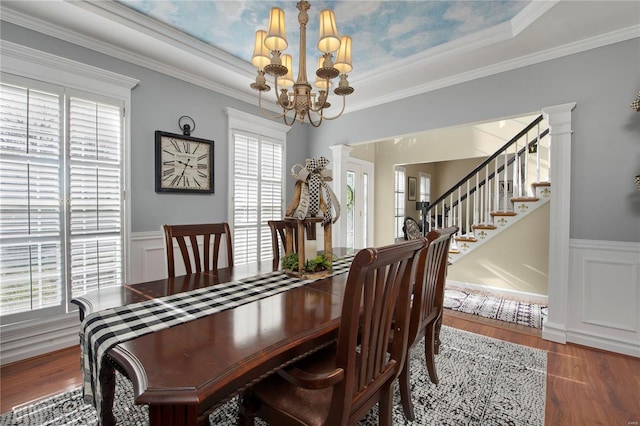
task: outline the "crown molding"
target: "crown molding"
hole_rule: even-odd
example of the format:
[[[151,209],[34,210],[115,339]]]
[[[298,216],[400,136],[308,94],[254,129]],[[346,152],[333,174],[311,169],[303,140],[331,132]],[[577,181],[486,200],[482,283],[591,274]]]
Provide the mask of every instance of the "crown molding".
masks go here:
[[[462,73],[445,78],[418,85],[386,95],[380,96],[355,104],[350,104],[347,113],[369,108],[420,94],[504,72],[512,70],[581,52],[640,37],[640,24],[605,34],[571,43],[543,51]]]
[[[138,12],[120,3],[112,1],[105,1],[91,2],[84,1],[71,3],[92,13],[102,16],[129,28],[143,33],[149,36],[195,55],[217,65],[233,69],[237,72],[245,71],[249,78],[253,78],[254,68],[249,63],[216,47],[188,35],[170,26]]]
[[[512,39],[534,22],[555,5],[557,1],[536,2],[532,2],[515,17],[511,20],[433,47],[425,51],[419,53],[404,61],[405,65],[402,69],[420,69],[429,64],[444,60],[449,58],[460,57],[466,54],[497,43]],[[375,80],[397,76],[398,70],[398,63],[386,65],[358,76],[358,83],[366,85]]]
[[[555,6],[560,0],[548,0],[546,1],[532,1],[517,15],[510,21],[512,28],[513,36],[516,36],[537,20],[544,14]]]
[[[179,79],[236,99],[251,103],[256,100],[250,95],[221,84],[148,57],[135,54],[127,50],[57,25],[7,8],[2,8],[2,20],[12,23],[37,32],[71,43],[75,44],[106,55]]]
[[[0,49],[3,59],[0,69],[5,72],[17,74],[36,79],[41,79],[53,69],[58,72],[57,76],[61,81],[55,81],[67,85],[86,89],[95,88],[93,85],[97,82],[107,85],[106,94],[124,89],[126,94],[139,83],[137,79],[51,54],[4,40],[0,40]],[[84,82],[85,78],[90,80]]]
[[[119,47],[0,5],[3,20],[92,50],[193,84],[252,105],[256,105],[256,96],[245,88],[231,87],[190,71],[143,55],[139,55]],[[595,48],[634,38],[640,37],[640,26],[636,25],[609,33],[464,72],[436,80],[359,101],[352,99],[344,113],[349,113],[457,84]],[[397,63],[358,77],[358,86],[378,84],[388,79],[399,79],[398,68],[407,73],[416,72],[435,62],[462,56],[475,49],[487,47],[513,38],[555,5],[558,1],[533,2],[512,20],[472,35],[433,48],[410,58],[400,67]],[[253,67],[248,63],[203,42],[197,40],[115,2],[72,2],[75,6],[114,20],[121,25],[140,30],[148,36],[157,38],[213,64],[228,73],[233,73],[240,78],[246,78],[247,87],[254,77]],[[273,105],[264,105],[267,109],[277,111]]]

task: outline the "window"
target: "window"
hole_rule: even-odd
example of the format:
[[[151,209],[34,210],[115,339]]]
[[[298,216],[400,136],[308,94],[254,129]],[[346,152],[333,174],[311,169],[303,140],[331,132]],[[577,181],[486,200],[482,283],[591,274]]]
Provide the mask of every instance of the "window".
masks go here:
[[[121,284],[123,273],[122,225],[123,219],[123,102],[76,90],[2,73],[0,88],[0,242],[0,309],[3,317],[13,316],[16,321],[23,317],[43,316],[67,312],[69,299],[86,291]]]
[[[430,202],[430,175],[419,171],[419,201]]]
[[[237,111],[228,108],[232,153],[231,174],[234,178],[230,180],[232,200],[230,213],[233,239],[234,264],[243,264],[272,259],[271,233],[266,221],[282,219],[284,214],[284,157],[285,137],[284,126]]]
[[[395,178],[394,193],[394,204],[395,208],[394,219],[394,235],[396,240],[404,238],[403,228],[405,215],[405,192],[406,172],[403,167],[396,167],[394,171]]]

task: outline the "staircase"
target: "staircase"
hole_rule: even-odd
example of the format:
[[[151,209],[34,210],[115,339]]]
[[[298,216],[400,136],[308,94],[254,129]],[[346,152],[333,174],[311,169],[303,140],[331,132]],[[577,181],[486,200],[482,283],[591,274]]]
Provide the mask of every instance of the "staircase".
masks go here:
[[[461,229],[454,237],[448,258],[452,263],[479,247],[549,201],[551,192],[551,183],[549,179],[550,159],[550,141],[547,127],[541,115],[531,123],[461,180],[449,190],[423,210],[423,225],[428,229],[457,225]]]
[[[471,226],[472,232],[455,236],[452,246],[449,253],[449,262],[454,262],[500,233],[506,230],[512,225],[525,217],[550,200],[550,182],[534,182],[532,185],[534,196],[530,197],[514,197],[510,200],[513,210],[490,212],[493,222],[489,224],[475,224]]]

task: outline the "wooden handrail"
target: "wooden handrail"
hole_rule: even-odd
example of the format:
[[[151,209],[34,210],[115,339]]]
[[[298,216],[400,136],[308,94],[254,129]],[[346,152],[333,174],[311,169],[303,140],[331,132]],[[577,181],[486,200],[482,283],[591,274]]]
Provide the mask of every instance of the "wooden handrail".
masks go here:
[[[435,201],[431,203],[426,209],[424,214],[428,216],[428,213],[437,206],[441,202],[446,201],[448,197],[490,163],[504,152],[543,120],[543,116],[541,115],[534,119],[531,123],[485,160]],[[550,130],[546,129],[537,137],[523,148],[509,160],[507,166],[513,163],[524,151],[524,150],[536,145],[540,139],[547,135]],[[487,183],[484,180],[478,183],[478,187],[482,186]],[[449,209],[459,203],[457,201],[447,208]],[[504,170],[504,164],[498,170],[499,173]],[[466,193],[459,201],[467,199]],[[475,192],[475,187],[468,192],[471,194]],[[489,178],[490,179],[496,175],[494,171]]]

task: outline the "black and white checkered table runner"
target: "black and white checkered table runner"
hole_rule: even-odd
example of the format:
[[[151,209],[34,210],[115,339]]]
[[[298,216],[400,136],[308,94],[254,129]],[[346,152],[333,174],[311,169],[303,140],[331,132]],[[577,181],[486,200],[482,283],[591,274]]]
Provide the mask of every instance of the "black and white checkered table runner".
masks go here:
[[[277,294],[309,283],[316,280],[304,280],[287,276],[282,270],[173,295],[109,309],[87,315],[81,325],[80,334],[84,380],[83,387],[85,401],[94,405],[98,411],[99,419],[102,399],[99,380],[99,371],[107,351],[117,344],[151,333]],[[332,276],[348,272],[353,256],[346,256],[333,262]]]

